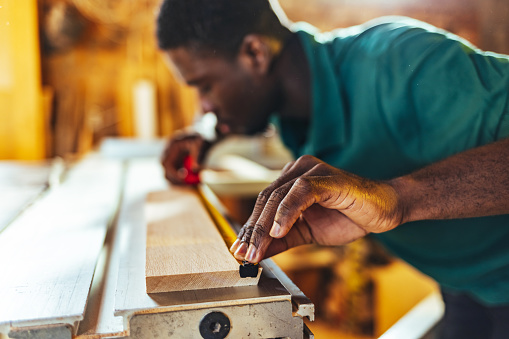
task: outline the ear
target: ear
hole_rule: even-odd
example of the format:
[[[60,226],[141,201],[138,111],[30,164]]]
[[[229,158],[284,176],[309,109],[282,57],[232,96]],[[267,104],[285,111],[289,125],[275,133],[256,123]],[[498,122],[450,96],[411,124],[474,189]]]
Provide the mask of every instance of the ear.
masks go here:
[[[256,73],[265,74],[269,71],[271,63],[277,52],[279,43],[276,41],[270,38],[256,34],[250,34],[245,36],[240,47],[238,58],[241,63],[249,69]]]

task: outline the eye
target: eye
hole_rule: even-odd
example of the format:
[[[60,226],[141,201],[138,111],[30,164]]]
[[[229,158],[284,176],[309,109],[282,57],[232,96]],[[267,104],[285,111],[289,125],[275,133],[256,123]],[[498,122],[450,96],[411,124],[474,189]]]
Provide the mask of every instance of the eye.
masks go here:
[[[210,92],[212,86],[209,84],[205,84],[207,85],[200,85],[198,88],[199,93],[202,95],[204,95]]]

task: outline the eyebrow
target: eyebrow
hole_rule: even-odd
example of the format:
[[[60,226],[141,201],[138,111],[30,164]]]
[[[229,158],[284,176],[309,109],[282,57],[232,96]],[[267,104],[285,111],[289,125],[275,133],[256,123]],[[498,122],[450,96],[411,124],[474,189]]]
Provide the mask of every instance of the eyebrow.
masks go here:
[[[195,77],[185,81],[190,86],[199,86],[200,83],[206,80],[207,77],[206,76],[198,75],[199,76],[195,76]]]
[[[186,81],[187,85],[192,86],[197,86],[199,84],[200,80],[201,79],[192,79],[188,81]]]

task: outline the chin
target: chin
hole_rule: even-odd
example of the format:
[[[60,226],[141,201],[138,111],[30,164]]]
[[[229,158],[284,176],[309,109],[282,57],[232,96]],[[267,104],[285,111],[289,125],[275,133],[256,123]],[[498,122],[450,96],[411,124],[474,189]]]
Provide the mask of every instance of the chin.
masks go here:
[[[241,135],[248,136],[255,136],[264,133],[269,127],[269,123],[268,121],[262,124],[242,125],[239,125],[221,123],[226,126],[227,126],[228,132],[227,134]]]
[[[242,133],[242,134],[250,136],[253,136],[264,133],[267,129],[268,127],[268,123],[261,126],[250,126],[244,129],[244,133]]]

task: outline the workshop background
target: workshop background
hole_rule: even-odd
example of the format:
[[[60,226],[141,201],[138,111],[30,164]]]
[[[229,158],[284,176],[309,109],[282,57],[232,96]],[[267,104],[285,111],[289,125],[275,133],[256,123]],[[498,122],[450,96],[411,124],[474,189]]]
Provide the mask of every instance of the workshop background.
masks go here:
[[[156,47],[154,35],[155,17],[160,0],[0,0],[0,160],[41,160],[57,157],[77,157],[92,151],[107,137],[134,137],[147,139],[168,137],[175,131],[193,123],[197,108],[195,92],[179,83],[167,67]],[[276,261],[316,305],[317,323],[308,325],[318,338],[337,337],[339,333],[348,333],[345,338],[371,338],[379,335],[420,300],[437,287],[432,282],[402,263],[391,258],[373,243],[363,240],[342,248],[301,248],[277,257]],[[355,25],[382,15],[405,15],[428,22],[462,36],[482,49],[509,54],[509,1],[502,0],[280,0],[280,4],[292,21],[307,21],[324,30]],[[221,198],[240,223],[247,218],[254,198],[245,194],[223,193]],[[264,147],[254,149],[245,146],[248,157],[271,169],[277,169],[282,165],[266,160],[275,152],[282,152],[280,145],[258,140]],[[236,153],[241,145],[250,145],[252,141],[236,142]]]

